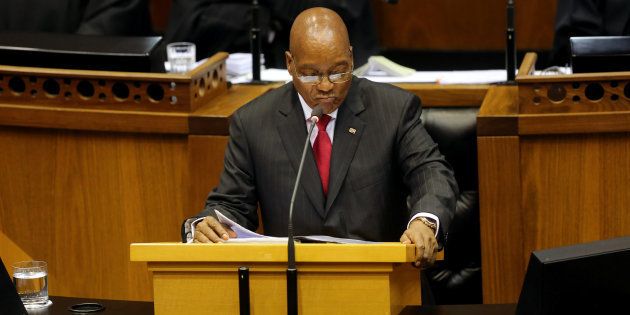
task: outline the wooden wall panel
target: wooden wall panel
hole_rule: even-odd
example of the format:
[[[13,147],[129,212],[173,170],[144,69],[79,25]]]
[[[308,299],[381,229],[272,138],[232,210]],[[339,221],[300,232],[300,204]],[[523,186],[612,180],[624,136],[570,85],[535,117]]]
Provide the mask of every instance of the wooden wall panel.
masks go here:
[[[188,175],[185,136],[165,135],[111,134],[106,133],[17,128],[0,128],[0,220],[3,234],[32,258],[47,261],[49,266],[50,295],[93,297],[112,299],[150,300],[152,296],[150,279],[145,265],[129,262],[129,244],[133,242],[179,241],[179,223],[184,219],[185,185]]]
[[[190,203],[185,211],[189,211],[189,215],[191,216],[202,210],[209,192],[218,185],[220,176],[223,169],[225,149],[228,141],[228,136],[200,136],[190,135],[188,145],[189,151],[188,155],[190,171],[189,191],[190,193],[189,197]]]
[[[401,0],[395,5],[386,4],[383,0],[372,0],[381,46],[390,49],[451,50],[483,51],[488,50],[503,50],[505,46],[506,20],[506,0],[480,0],[476,1],[458,0],[427,1]],[[517,49],[522,50],[542,50],[551,48],[553,39],[553,28],[557,3],[553,0],[528,0],[526,1],[516,1],[516,29]]]
[[[13,271],[12,264],[19,261],[28,261],[34,259],[25,252],[16,244],[10,239],[0,230],[0,256],[7,271],[8,271],[11,275]],[[2,226],[2,222],[0,220],[0,227]],[[3,205],[0,202],[0,207]],[[4,212],[1,208],[0,211]]]
[[[165,32],[168,25],[169,16],[172,5],[172,0],[149,0],[149,7],[150,11],[152,26],[154,31],[161,34]]]
[[[515,136],[507,137],[478,137],[478,161],[480,204],[480,218],[482,257],[482,276],[484,303],[512,303],[511,299],[519,294],[526,263],[523,259],[523,247],[521,241],[523,237],[522,215],[520,204],[521,189],[520,180],[520,158],[519,139]],[[522,275],[519,277],[500,277],[506,274]],[[511,297],[505,301],[505,296]]]
[[[526,252],[541,249],[630,235],[630,196],[627,192],[630,183],[630,134],[600,134],[538,137],[528,137],[522,139],[522,174],[523,186],[522,205],[526,221],[524,234],[528,236],[524,245]]]

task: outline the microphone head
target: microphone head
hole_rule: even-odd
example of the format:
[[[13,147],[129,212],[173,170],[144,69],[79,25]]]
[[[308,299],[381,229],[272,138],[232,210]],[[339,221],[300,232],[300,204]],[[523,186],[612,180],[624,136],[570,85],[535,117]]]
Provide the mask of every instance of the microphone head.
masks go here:
[[[311,117],[310,119],[315,123],[317,123],[322,115],[323,115],[323,109],[318,103],[313,109],[311,113]]]

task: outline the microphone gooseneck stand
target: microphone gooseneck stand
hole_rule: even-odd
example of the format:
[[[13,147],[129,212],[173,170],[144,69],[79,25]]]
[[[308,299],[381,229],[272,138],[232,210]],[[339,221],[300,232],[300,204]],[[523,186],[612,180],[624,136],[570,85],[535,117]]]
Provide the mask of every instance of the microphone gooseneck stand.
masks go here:
[[[514,6],[514,0],[507,0],[507,19],[506,42],[506,63],[507,79],[507,83],[515,83],[516,63],[516,53],[515,30],[514,15],[515,11]]]
[[[250,306],[249,283],[249,268],[244,266],[238,268],[239,300],[239,315],[250,315]]]
[[[298,315],[298,301],[297,278],[298,272],[295,259],[295,249],[293,231],[293,223],[292,221],[294,205],[297,191],[303,168],[303,166],[307,150],[314,127],[323,113],[321,106],[315,106],[313,109],[310,120],[312,122],[307,135],[302,154],[290,203],[288,223],[288,265],[286,274],[287,286],[287,315]]]
[[[250,44],[252,59],[252,81],[249,83],[251,84],[257,85],[269,83],[261,80],[261,61],[260,63],[261,55],[261,42],[260,33],[259,16],[260,8],[257,0],[252,0],[252,9],[251,11],[252,15],[251,19],[250,40]]]

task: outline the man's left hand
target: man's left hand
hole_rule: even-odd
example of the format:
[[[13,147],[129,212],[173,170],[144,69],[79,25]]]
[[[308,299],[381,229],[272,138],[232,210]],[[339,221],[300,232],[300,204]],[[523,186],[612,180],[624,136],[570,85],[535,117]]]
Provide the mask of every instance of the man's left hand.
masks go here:
[[[401,243],[406,244],[415,244],[416,248],[416,260],[414,264],[417,267],[423,266],[426,267],[433,265],[436,257],[438,246],[434,231],[420,220],[413,220],[410,224],[408,229],[404,231],[404,232],[400,239]]]

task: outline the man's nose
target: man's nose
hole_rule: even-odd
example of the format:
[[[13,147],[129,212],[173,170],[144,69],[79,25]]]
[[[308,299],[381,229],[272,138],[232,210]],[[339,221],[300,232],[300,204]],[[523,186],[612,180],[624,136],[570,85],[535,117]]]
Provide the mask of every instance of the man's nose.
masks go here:
[[[317,85],[318,90],[323,91],[331,91],[334,86],[334,84],[329,80],[328,76],[324,76],[322,79],[322,81],[318,84]]]

